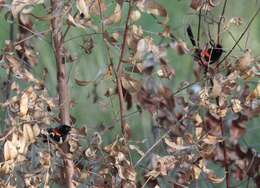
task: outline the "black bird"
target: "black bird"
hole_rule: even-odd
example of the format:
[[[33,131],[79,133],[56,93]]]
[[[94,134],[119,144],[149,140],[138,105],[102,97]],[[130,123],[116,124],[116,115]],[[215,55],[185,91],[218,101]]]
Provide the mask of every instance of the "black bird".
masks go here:
[[[52,128],[48,128],[47,131],[49,137],[54,141],[61,144],[62,143],[66,140],[67,136],[69,133],[71,129],[71,127],[67,125],[63,124],[61,125],[60,125],[56,127]]]

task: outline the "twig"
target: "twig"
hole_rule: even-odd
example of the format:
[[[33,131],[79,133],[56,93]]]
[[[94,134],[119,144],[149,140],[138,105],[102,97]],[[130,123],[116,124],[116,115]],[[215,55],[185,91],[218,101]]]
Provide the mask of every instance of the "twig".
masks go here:
[[[234,36],[230,30],[227,30],[228,34],[230,35],[234,42],[236,42],[236,40]],[[243,48],[238,44],[238,46],[242,52]]]
[[[9,70],[7,77],[5,89],[5,101],[7,101],[10,97],[11,90],[11,86],[13,78],[13,72]],[[11,14],[11,18],[10,29],[9,38],[12,43],[15,41],[14,26],[14,19],[12,15]],[[9,110],[10,110],[8,106],[5,111],[5,117],[8,117],[9,115]]]
[[[242,34],[241,34],[239,38],[231,49],[223,58],[218,64],[221,64],[224,60],[225,62],[225,60],[232,52],[238,44],[245,34],[256,17],[259,13],[260,11],[260,7],[259,7],[253,16],[250,20]]]
[[[223,145],[224,161],[225,172],[226,176],[226,188],[230,188],[230,180],[229,167],[227,155],[226,143],[224,139],[223,141],[222,143]],[[221,120],[221,134],[223,138],[224,138],[225,134],[224,133],[224,127],[223,120],[221,117],[220,122]]]
[[[36,33],[32,33],[32,35],[30,35],[27,37],[20,40],[14,43],[16,44],[13,45],[17,45],[26,41],[36,36],[38,36],[42,34],[44,34],[50,31],[49,29],[41,32]]]
[[[225,12],[227,1],[228,0],[225,0],[221,15],[221,16],[218,23],[218,28],[217,39],[217,43],[220,44],[220,30],[222,19],[225,17],[223,17]]]
[[[12,127],[10,130],[6,131],[0,135],[0,141],[5,141],[8,136],[9,136],[14,132],[15,128],[16,127]]]
[[[199,82],[197,81],[195,81],[179,89],[173,93],[175,95],[184,90],[188,88],[197,83]]]
[[[199,49],[200,45],[200,32],[201,22],[201,18],[202,8],[200,8],[199,13],[199,21],[198,25],[197,38],[197,46]]]
[[[148,177],[146,181],[144,183],[141,188],[144,188],[148,182],[152,179],[152,176],[151,176],[149,177]]]
[[[69,31],[71,27],[71,24],[69,24],[66,29],[62,37],[62,41],[64,41],[66,36]],[[74,19],[77,15],[78,13],[78,10],[73,16]]]
[[[119,59],[119,62],[116,71],[116,77],[118,92],[120,108],[120,114],[121,126],[122,132],[124,136],[126,135],[126,131],[125,116],[125,108],[123,92],[121,77],[122,75],[122,64],[125,50],[126,42],[128,31],[128,26],[130,18],[131,10],[131,0],[129,2],[129,7],[127,17],[125,23],[125,27],[124,31],[123,40],[121,47],[121,51]]]
[[[61,17],[63,6],[63,1],[55,0],[51,0],[52,11],[53,19],[51,20],[52,32],[52,40],[57,70],[58,91],[59,97],[60,120],[61,122],[59,123],[70,125],[69,102],[69,92],[67,83],[66,78],[66,68],[63,56],[63,50],[62,31],[63,22]],[[66,183],[68,188],[74,188],[73,180],[74,170],[74,165],[72,160],[65,157],[63,157],[64,164],[65,168],[65,173]],[[64,152],[68,154],[68,149],[65,144],[68,144],[64,142]]]
[[[145,153],[136,163],[134,166],[136,168],[143,160],[158,144],[169,134],[171,130],[169,130],[155,142]]]

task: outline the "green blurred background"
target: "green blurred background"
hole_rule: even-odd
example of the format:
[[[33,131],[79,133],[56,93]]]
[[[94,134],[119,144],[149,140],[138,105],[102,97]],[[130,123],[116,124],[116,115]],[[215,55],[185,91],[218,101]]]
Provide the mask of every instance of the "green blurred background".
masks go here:
[[[103,134],[103,144],[111,143],[115,136],[120,134],[119,115],[118,101],[117,96],[108,97],[104,96],[107,89],[112,87],[112,83],[111,79],[98,81],[97,87],[93,84],[82,87],[75,84],[74,77],[74,70],[76,73],[76,77],[80,80],[94,80],[99,74],[105,70],[108,63],[108,58],[106,49],[103,43],[101,35],[93,35],[91,36],[94,41],[94,48],[92,54],[85,54],[80,45],[86,37],[85,33],[91,33],[91,30],[85,30],[76,28],[72,28],[67,35],[65,45],[72,55],[78,57],[76,63],[67,65],[69,77],[69,83],[71,99],[75,102],[75,106],[71,109],[71,113],[76,119],[76,127],[86,126],[88,130],[88,136],[91,137],[92,133],[101,129],[101,124],[106,127],[115,126],[113,130]],[[188,24],[196,28],[198,22],[198,18],[193,10],[189,6],[190,0],[157,0],[168,10],[169,20],[169,24],[175,36],[187,42],[188,46],[191,46],[185,31]],[[39,54],[39,63],[32,69],[37,77],[41,78],[43,70],[46,67],[49,73],[46,82],[50,96],[57,96],[56,87],[56,67],[52,48],[50,34],[46,37],[41,39],[35,38],[31,40]],[[138,111],[134,105],[126,114],[133,114],[128,117],[127,121],[132,131],[131,143],[143,141],[141,148],[146,150],[155,142],[152,133],[152,126],[150,116],[147,112],[139,113],[132,113]],[[179,87],[181,82],[186,81],[190,82],[194,81],[192,60],[190,55],[178,56],[173,49],[168,49],[168,55],[170,64],[176,71],[176,76],[171,80],[160,80],[174,91]],[[228,0],[227,7],[225,13],[225,19],[228,20],[233,17],[241,17],[243,22],[242,26],[230,28],[236,40],[240,35],[260,4],[260,2],[255,0]],[[243,49],[250,48],[253,52],[254,56],[260,56],[260,15],[258,15],[249,29],[249,35],[247,45],[245,47],[246,34],[239,44]],[[246,143],[260,152],[260,141],[259,122],[260,118],[248,121],[248,131],[241,141],[243,144]],[[159,40],[159,37],[150,33],[155,32],[162,31],[161,27],[151,15],[144,14],[141,19],[135,25],[141,25],[146,35],[151,35],[155,40]],[[0,10],[0,47],[2,48],[5,40],[9,39],[10,28],[9,23],[4,17],[6,11]],[[235,43],[231,37],[226,32],[220,35],[225,50],[229,50]],[[43,31],[49,28],[48,22],[35,20],[33,27],[36,31]],[[106,29],[109,31],[123,30],[124,26],[125,14],[120,24],[110,26]],[[45,15],[46,11],[43,6],[36,6],[32,12],[36,15]],[[113,62],[118,64],[119,49],[113,49]],[[222,0],[222,4],[213,10],[214,16],[220,15],[224,1]],[[221,185],[215,185],[205,184],[204,180],[199,183],[199,187],[221,187]],[[96,103],[93,103],[93,90],[96,89],[99,97]],[[237,47],[232,54],[238,56],[244,52]],[[212,36],[214,37],[218,28],[215,24],[211,29]],[[4,80],[6,76],[1,69],[0,74],[1,80]],[[115,3],[114,1],[105,1],[113,7]],[[95,21],[100,26],[98,16]],[[186,95],[185,90],[178,95]],[[133,160],[136,160],[138,156],[133,156]],[[126,13],[127,7],[123,7]],[[206,26],[202,24],[202,30]]]

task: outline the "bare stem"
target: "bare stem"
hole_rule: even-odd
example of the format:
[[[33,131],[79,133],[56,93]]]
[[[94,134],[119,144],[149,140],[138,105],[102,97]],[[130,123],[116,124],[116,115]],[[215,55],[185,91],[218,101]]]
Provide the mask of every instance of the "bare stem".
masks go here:
[[[121,79],[122,73],[122,64],[125,50],[126,42],[128,31],[130,17],[131,11],[131,1],[129,1],[129,7],[126,21],[125,22],[125,27],[124,31],[123,40],[121,47],[121,51],[119,59],[119,62],[116,71],[116,76],[118,92],[120,109],[120,115],[121,127],[123,135],[125,135],[126,131],[125,116],[125,107],[123,93],[122,83]]]
[[[224,17],[225,10],[226,8],[227,0],[225,0],[221,15],[221,16],[218,23],[218,28],[217,39],[217,43],[220,44],[220,34],[221,24]]]
[[[224,139],[222,143],[223,145],[224,161],[224,165],[226,177],[226,188],[230,188],[230,180],[229,167],[227,155],[226,143]],[[223,120],[221,117],[221,132],[223,138],[224,136],[224,127]]]
[[[63,1],[57,0],[51,0],[52,12],[52,14],[53,18],[51,22],[52,30],[52,40],[57,69],[58,93],[59,97],[60,119],[60,123],[70,125],[69,102],[69,92],[67,83],[66,78],[66,68],[63,56],[63,52],[62,29],[63,24],[62,17],[61,17],[63,5]],[[73,162],[72,160],[67,158],[68,157],[63,157],[65,168],[65,174],[66,184],[68,188],[74,188],[73,181],[74,167]],[[68,150],[64,152],[68,153]]]
[[[259,7],[253,16],[250,20],[245,29],[238,39],[235,43],[233,47],[229,51],[218,64],[220,64],[224,61],[225,61],[226,58],[229,57],[229,56],[233,51],[235,48],[239,43],[249,28],[254,20],[255,20],[256,16],[258,15],[260,11],[260,7]]]

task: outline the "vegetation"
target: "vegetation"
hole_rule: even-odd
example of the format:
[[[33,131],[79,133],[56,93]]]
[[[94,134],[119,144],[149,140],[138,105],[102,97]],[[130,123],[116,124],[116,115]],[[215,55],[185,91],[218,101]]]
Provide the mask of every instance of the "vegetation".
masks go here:
[[[78,0],[74,1],[44,0],[0,0],[0,40],[1,111],[0,158],[0,187],[93,187],[97,188],[110,187],[151,187],[155,188],[164,187],[182,188],[187,187],[260,187],[260,156],[258,142],[260,135],[257,131],[259,124],[260,102],[259,61],[259,37],[260,5],[258,1],[202,0],[124,0]]]

